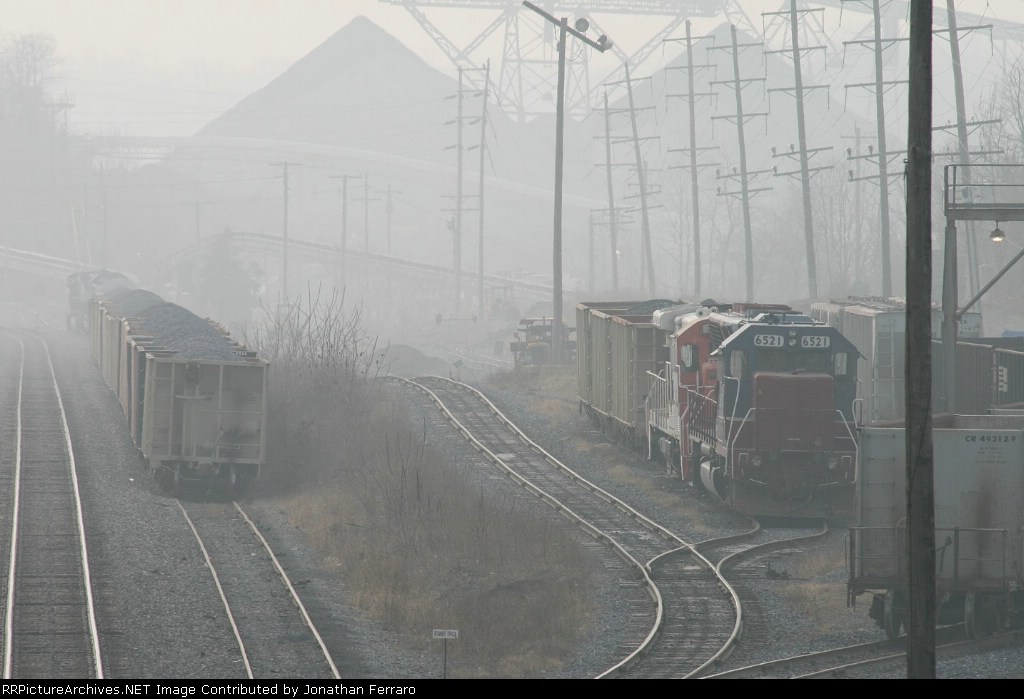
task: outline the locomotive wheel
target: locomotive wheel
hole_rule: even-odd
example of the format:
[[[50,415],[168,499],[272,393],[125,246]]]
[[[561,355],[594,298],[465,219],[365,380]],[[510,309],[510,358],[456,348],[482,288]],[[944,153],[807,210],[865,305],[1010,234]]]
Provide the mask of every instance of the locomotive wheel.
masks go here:
[[[889,589],[886,593],[885,598],[884,615],[883,619],[885,632],[889,639],[895,639],[900,636],[904,622],[904,614],[905,606],[903,592],[895,589]]]
[[[997,633],[1004,625],[1004,612],[1002,603],[997,595],[972,591],[966,594],[964,604],[964,616],[966,628],[969,637],[976,640]]]

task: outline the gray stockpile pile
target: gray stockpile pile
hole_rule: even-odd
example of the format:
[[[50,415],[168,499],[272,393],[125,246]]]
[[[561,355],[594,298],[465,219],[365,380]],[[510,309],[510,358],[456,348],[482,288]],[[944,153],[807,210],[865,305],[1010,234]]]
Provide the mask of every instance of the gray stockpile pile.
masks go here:
[[[133,323],[133,332],[144,333],[154,336],[155,344],[164,349],[175,351],[177,357],[186,359],[232,361],[240,360],[235,350],[240,348],[232,340],[209,321],[174,303],[162,302],[144,309],[136,315],[138,321]]]

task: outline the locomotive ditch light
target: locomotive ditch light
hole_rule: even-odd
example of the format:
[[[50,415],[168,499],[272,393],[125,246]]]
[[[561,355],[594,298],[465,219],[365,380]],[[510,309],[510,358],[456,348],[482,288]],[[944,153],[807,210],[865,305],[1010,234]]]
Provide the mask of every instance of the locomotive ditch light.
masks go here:
[[[762,459],[760,455],[754,455],[751,459],[751,465],[756,468],[761,467],[762,463]]]

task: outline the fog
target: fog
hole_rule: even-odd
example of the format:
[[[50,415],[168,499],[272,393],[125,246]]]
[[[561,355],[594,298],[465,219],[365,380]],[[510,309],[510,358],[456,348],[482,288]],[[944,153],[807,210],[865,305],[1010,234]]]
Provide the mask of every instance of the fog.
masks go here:
[[[344,291],[346,303],[362,307],[367,330],[394,342],[477,344],[490,348],[509,338],[519,316],[551,314],[556,125],[549,85],[552,62],[527,73],[530,118],[515,111],[500,45],[493,48],[486,102],[477,67],[462,72],[440,68],[367,17],[359,16],[192,133],[136,136],[128,129],[99,134],[77,128],[75,99],[60,79],[62,46],[46,34],[12,35],[4,39],[0,144],[6,164],[0,206],[6,247],[20,252],[2,255],[4,300],[32,301],[41,315],[62,320],[67,265],[100,267],[128,273],[143,287],[237,330],[287,300],[335,287]],[[646,62],[631,73],[636,137],[623,81],[599,84],[609,60],[570,38],[568,102],[590,83],[592,109],[574,109],[565,120],[562,235],[563,308],[570,323],[575,301],[654,298],[745,300],[745,235],[737,178],[741,159],[729,24],[711,24],[695,45],[694,124],[698,148],[701,284],[695,282],[685,55],[664,53],[661,66]],[[803,74],[818,296],[880,295],[883,257],[891,261],[893,295],[904,296],[905,231],[902,174],[907,104],[906,41],[892,41],[883,50],[891,251],[881,250],[873,51],[849,19],[820,52],[811,33],[804,40]],[[779,31],[766,17],[762,36],[739,32],[739,64],[752,237],[754,302],[805,303],[809,295],[799,164],[797,122],[793,63],[780,47]],[[1016,163],[1024,159],[1024,127],[1015,98],[1024,83],[1019,47],[1002,28],[990,40],[983,31],[966,34],[961,47],[971,150],[991,162]],[[954,74],[948,43],[939,33],[935,41],[934,300],[941,298],[942,178],[956,148]],[[1006,241],[990,243],[991,221],[961,227],[961,239],[974,238],[961,252],[961,300],[969,299],[1019,251],[1024,234],[1018,222],[1001,222]],[[1024,278],[1015,267],[983,299],[986,335],[1024,327],[1024,318],[1012,303]],[[631,49],[652,38],[618,14],[601,20],[603,30],[617,23]],[[644,163],[652,268],[648,271],[636,160]],[[886,30],[906,37],[905,17],[887,17]],[[615,251],[608,226],[611,208],[617,209]],[[583,73],[583,51],[595,54],[592,74]],[[26,251],[60,261],[52,264],[25,256]]]

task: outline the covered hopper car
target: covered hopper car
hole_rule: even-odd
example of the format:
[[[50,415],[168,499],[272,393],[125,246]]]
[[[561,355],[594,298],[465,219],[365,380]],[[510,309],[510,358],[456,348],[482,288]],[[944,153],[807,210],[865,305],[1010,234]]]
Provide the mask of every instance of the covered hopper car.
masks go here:
[[[90,350],[103,379],[117,399],[126,418],[129,433],[160,487],[166,492],[240,495],[254,482],[264,461],[269,363],[231,338],[224,328],[146,290],[121,286],[89,290],[88,323]]]
[[[940,625],[964,623],[970,636],[977,638],[1021,625],[1024,606],[1024,413],[1006,408],[1000,414],[944,416],[932,429],[933,447],[936,599],[938,605],[936,619]],[[907,585],[909,566],[907,540],[905,432],[903,427],[864,426],[861,431],[861,464],[857,488],[855,524],[849,528],[847,603],[852,606],[861,595],[870,595],[869,616],[893,639],[906,628]]]
[[[622,435],[651,458],[663,459],[669,472],[692,484],[701,484],[733,509],[754,517],[843,518],[852,513],[857,449],[853,419],[858,351],[836,328],[815,321],[781,304],[718,304],[710,300],[700,304],[644,303],[582,303],[577,306],[578,390],[581,408],[606,430]]]

